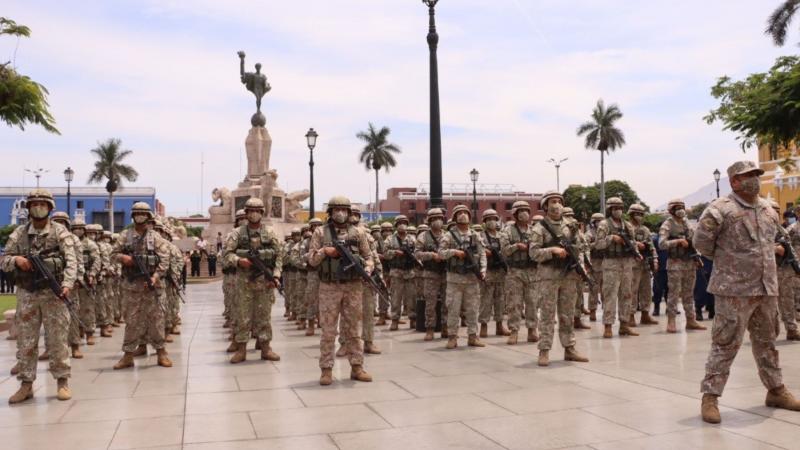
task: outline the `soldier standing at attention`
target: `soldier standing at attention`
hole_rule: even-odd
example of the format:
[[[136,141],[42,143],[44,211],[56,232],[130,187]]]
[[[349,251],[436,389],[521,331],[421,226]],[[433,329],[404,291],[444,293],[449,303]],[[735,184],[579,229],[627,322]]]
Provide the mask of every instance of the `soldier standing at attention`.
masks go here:
[[[759,176],[765,172],[750,161],[739,161],[730,166],[727,171],[733,192],[727,196],[714,200],[701,215],[693,241],[694,247],[702,254],[715,262],[707,290],[715,296],[716,314],[714,318],[711,349],[706,364],[706,373],[701,385],[702,393],[701,414],[704,421],[715,424],[721,421],[717,400],[722,394],[733,362],[742,344],[745,330],[749,330],[753,354],[761,381],[768,390],[765,406],[800,411],[800,404],[784,386],[775,342],[778,328],[778,287],[775,254],[782,256],[783,250],[773,243],[780,225],[778,216],[770,207],[767,201],[759,198],[760,186]]]
[[[271,350],[270,343],[272,339],[271,310],[275,300],[275,291],[279,284],[283,258],[281,243],[271,228],[262,223],[264,205],[260,198],[249,198],[245,204],[247,224],[235,229],[228,235],[225,245],[224,261],[227,266],[237,268],[236,298],[238,303],[235,321],[235,341],[238,347],[230,361],[233,365],[245,361],[247,346],[251,332],[256,335],[256,348],[260,349],[262,360],[279,361],[281,357]],[[259,268],[259,263],[264,266],[263,270]]]
[[[581,264],[585,264],[585,258],[587,258],[589,253],[589,246],[584,234],[581,231],[578,222],[574,218],[574,210],[569,207],[564,207],[562,213],[562,220],[567,225],[574,235],[573,238],[580,252]],[[591,327],[582,323],[582,315],[590,313],[584,308],[584,281],[579,278],[577,287],[575,290],[575,306],[573,314],[573,330],[591,329]]]
[[[394,228],[390,222],[384,222],[380,224],[380,236],[375,236],[377,246],[377,250],[383,269],[383,276],[390,285],[391,277],[390,273],[391,273],[389,264],[385,261],[385,241],[393,234]],[[378,307],[379,317],[376,325],[386,325],[386,321],[389,317],[390,301],[382,296],[380,296],[378,302]]]
[[[232,328],[232,320],[234,315],[232,311],[235,302],[236,268],[234,267],[226,267],[223,262],[222,274],[223,272],[223,282],[222,286],[223,292],[224,309],[223,314],[225,321],[222,328]],[[245,213],[243,209],[235,211],[235,227],[241,227],[246,221]],[[234,348],[231,352],[235,351]]]
[[[289,256],[293,266],[297,269],[296,286],[295,293],[297,300],[296,304],[297,330],[305,330],[307,326],[306,315],[307,311],[306,298],[306,293],[308,278],[307,271],[307,263],[306,256],[311,234],[309,226],[306,224],[301,226],[300,231],[300,240],[293,246],[291,254]]]
[[[786,330],[787,340],[800,340],[800,334],[798,332],[794,308],[794,296],[797,289],[798,275],[787,259],[788,254],[784,251],[783,255],[778,255],[776,246],[776,257],[779,291],[778,308],[781,320],[784,324]],[[782,227],[778,227],[778,233],[776,236],[776,243],[783,241],[793,246],[795,245],[792,241],[798,239],[795,223],[786,230]],[[780,208],[777,202],[770,200],[770,205],[777,214],[780,214]]]
[[[655,247],[652,243],[651,232],[643,221],[645,210],[643,206],[638,204],[632,204],[629,208],[628,214],[634,229],[634,237],[640,253],[644,256],[644,260],[634,263],[632,278],[632,293],[634,304],[630,312],[632,316],[638,308],[641,312],[640,324],[645,325],[657,325],[658,321],[651,318],[649,312],[652,305],[653,292],[652,287],[652,277],[658,270],[658,257]],[[635,325],[635,316],[629,320],[631,326]],[[653,261],[651,274],[650,261]]]
[[[676,316],[678,303],[682,303],[686,320],[686,330],[703,330],[707,329],[696,321],[693,292],[698,265],[690,253],[690,247],[694,232],[686,219],[686,212],[684,202],[678,198],[669,202],[668,207],[669,216],[660,227],[659,234],[659,248],[669,252],[669,257],[667,261],[668,283],[667,314],[668,322],[666,332],[671,333],[676,333]]]
[[[488,324],[493,312],[496,325],[495,336],[509,336],[510,332],[503,324],[505,309],[505,280],[509,267],[502,256],[499,230],[500,224],[500,217],[494,209],[488,209],[482,212],[481,218],[484,228],[480,234],[486,249],[487,259],[487,270],[486,281],[481,287],[481,297],[479,318],[480,326],[480,338],[488,338]]]
[[[94,345],[94,341],[92,335],[95,317],[94,308],[94,298],[93,291],[97,275],[100,269],[100,262],[99,250],[95,242],[87,236],[88,234],[85,223],[82,219],[76,219],[72,225],[72,232],[81,240],[82,260],[84,269],[81,289],[78,290],[79,300],[79,315],[84,326],[89,329],[81,329],[81,338],[85,333],[87,337],[87,345]]]
[[[408,219],[403,215],[398,215],[395,221],[396,232],[384,241],[384,257],[391,269],[390,297],[391,303],[391,318],[392,322],[389,331],[397,331],[403,308],[409,316],[412,331],[415,327],[415,289],[413,275],[415,264],[414,250],[415,246],[415,238],[408,233]]]
[[[457,225],[442,236],[439,253],[440,257],[445,260],[447,269],[447,283],[446,292],[447,320],[449,336],[446,348],[453,349],[457,347],[458,333],[461,309],[463,305],[468,333],[468,346],[485,347],[478,337],[478,310],[480,306],[480,283],[486,279],[487,259],[480,235],[470,228],[471,216],[470,209],[463,205],[458,205],[453,210],[453,220]]]
[[[305,336],[313,336],[315,333],[315,320],[317,319],[319,310],[319,276],[317,270],[308,270],[307,275],[306,292],[305,290],[306,317],[308,325]],[[312,237],[316,229],[322,226],[322,221],[315,217],[308,222],[310,232]],[[304,255],[305,261],[308,265],[310,257],[310,236],[306,244],[306,250],[308,252]]]
[[[342,196],[335,196],[328,203],[328,222],[326,226],[317,228],[312,236],[309,252],[309,264],[319,271],[319,312],[322,334],[320,342],[320,366],[321,370],[320,385],[328,385],[332,384],[332,372],[337,331],[337,324],[341,323],[341,331],[345,336],[345,346],[351,367],[351,379],[358,381],[371,382],[372,378],[363,368],[364,358],[360,335],[363,306],[362,301],[362,279],[356,270],[339,270],[347,263],[334,245],[336,241],[352,253],[369,275],[373,269],[373,260],[366,233],[363,229],[350,224],[351,206],[349,199]]]
[[[447,317],[446,307],[444,303],[445,263],[439,252],[441,240],[444,233],[444,212],[439,208],[432,208],[427,213],[427,220],[430,230],[419,234],[415,245],[415,257],[423,263],[422,275],[423,281],[423,295],[425,303],[425,322],[426,334],[423,340],[428,341],[433,340],[437,319],[436,306],[438,302],[442,302],[441,311],[441,317]],[[448,337],[446,320],[443,320],[441,334],[442,338]]]
[[[66,303],[56,298],[49,285],[40,275],[36,274],[33,264],[27,255],[38,254],[61,286],[61,296],[68,297],[77,278],[77,262],[70,232],[65,227],[50,220],[49,215],[56,205],[50,191],[37,188],[29,193],[26,199],[30,222],[15,229],[10,235],[5,247],[5,253],[0,262],[3,272],[15,274],[17,290],[17,315],[19,319],[17,343],[18,373],[17,378],[21,383],[20,389],[9,398],[9,404],[19,403],[33,397],[33,383],[36,377],[38,343],[42,324],[46,335],[45,343],[49,357],[49,370],[58,383],[57,399],[68,400],[72,397],[68,382],[71,374],[68,340],[71,317]]]
[[[85,268],[83,258],[83,249],[79,237],[70,231],[71,244],[75,252],[77,265],[76,283],[73,287],[74,294],[72,298],[73,307],[76,312],[80,310],[80,305],[79,301],[80,297],[81,284],[85,277]],[[70,323],[68,340],[71,350],[71,357],[75,359],[82,359],[83,355],[80,350],[82,331],[77,316],[70,318]],[[58,211],[51,214],[51,221],[59,224],[70,230],[71,226],[69,216],[66,212]]]
[[[600,222],[604,220],[603,214],[599,213],[594,213],[591,217],[591,222],[588,230],[586,234],[587,242],[590,249],[590,258],[592,265],[592,271],[595,282],[594,287],[590,287],[589,294],[589,313],[591,322],[597,321],[597,312],[598,304],[603,304],[602,299],[603,274],[602,270],[603,258],[603,252],[595,248],[596,238],[596,232]]]
[[[529,254],[530,235],[533,227],[530,223],[531,219],[531,209],[527,201],[516,201],[512,206],[512,215],[514,219],[514,223],[506,228],[505,232],[501,235],[501,245],[503,254],[507,259],[510,268],[506,283],[508,295],[508,302],[506,307],[509,314],[510,335],[507,342],[508,345],[516,345],[524,307],[526,323],[528,330],[527,342],[538,342],[539,338],[536,329],[538,322],[538,315],[537,294],[534,287],[534,282],[536,271],[536,263]]]

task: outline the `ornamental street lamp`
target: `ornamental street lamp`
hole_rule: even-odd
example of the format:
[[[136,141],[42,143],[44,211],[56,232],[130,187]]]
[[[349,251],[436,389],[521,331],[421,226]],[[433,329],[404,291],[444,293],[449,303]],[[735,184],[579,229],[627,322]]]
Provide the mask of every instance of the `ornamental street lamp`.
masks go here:
[[[720,196],[719,184],[720,178],[720,172],[717,168],[713,173],[714,178],[716,185],[716,197],[719,198]]]
[[[314,164],[313,157],[313,151],[316,145],[318,135],[313,128],[310,128],[305,136],[307,140],[307,145],[310,151],[310,158],[309,162],[310,174],[310,192],[309,215],[309,220],[315,217],[314,196],[314,173],[313,168]]]
[[[547,162],[553,163],[556,169],[557,177],[557,191],[560,192],[560,168],[562,163],[568,160],[568,158],[564,158],[558,161],[553,158],[550,158]]]
[[[473,216],[473,223],[479,223],[477,217],[478,211],[478,207],[476,186],[477,180],[478,182],[479,173],[474,167],[470,172],[470,178],[473,184],[473,200],[472,204]]]
[[[64,177],[67,184],[67,214],[71,219],[71,183],[74,178],[74,170],[69,167],[64,171]]]
[[[427,40],[429,48],[430,118],[430,141],[429,160],[430,193],[431,207],[443,207],[442,192],[442,172],[441,139],[438,75],[437,49],[439,38],[435,24],[435,7],[439,0],[421,0],[429,8],[429,30],[427,36]]]

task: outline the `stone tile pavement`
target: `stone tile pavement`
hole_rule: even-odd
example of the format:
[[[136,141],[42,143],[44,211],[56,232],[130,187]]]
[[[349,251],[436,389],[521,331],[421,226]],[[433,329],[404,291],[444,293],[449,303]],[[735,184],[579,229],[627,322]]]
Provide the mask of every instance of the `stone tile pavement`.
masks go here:
[[[376,335],[383,355],[367,356],[366,369],[376,378],[373,383],[350,382],[347,361],[338,359],[333,387],[318,386],[318,337],[306,337],[282,317],[283,306],[273,309],[274,348],[283,359],[276,363],[260,361],[251,343],[247,362],[235,366],[228,364],[226,333],[222,327],[220,283],[190,286],[183,316],[183,333],[168,348],[175,364],[170,370],[156,366],[154,356],[137,359],[135,370],[113,371],[111,367],[120,355],[121,329],[94,347],[84,347],[86,358],[73,361],[73,400],[61,403],[55,399],[55,382],[40,363],[34,400],[12,408],[4,401],[19,385],[7,372],[14,362],[15,342],[0,340],[0,448],[7,449],[306,449],[578,448],[585,449],[755,449],[800,448],[800,414],[763,407],[764,394],[747,343],[736,361],[726,394],[721,400],[723,423],[716,427],[700,422],[698,389],[709,344],[709,331],[666,335],[662,326],[639,328],[642,337],[604,340],[600,324],[578,334],[578,348],[593,360],[588,364],[565,363],[557,342],[549,369],[535,365],[536,344],[505,346],[503,338],[489,337],[487,348],[446,351],[442,340],[424,344],[422,335],[405,330],[390,333],[383,327]],[[800,345],[781,341],[779,346],[786,384],[800,395]]]

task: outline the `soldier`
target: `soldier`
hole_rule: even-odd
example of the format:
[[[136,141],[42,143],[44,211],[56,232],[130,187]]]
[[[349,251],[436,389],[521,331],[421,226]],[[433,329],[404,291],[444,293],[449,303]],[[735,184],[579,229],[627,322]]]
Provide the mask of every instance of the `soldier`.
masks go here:
[[[786,336],[787,340],[800,340],[795,316],[794,299],[795,293],[797,289],[798,277],[787,257],[790,256],[786,253],[781,244],[780,246],[784,251],[784,255],[778,255],[776,246],[776,255],[777,271],[779,291],[778,308],[781,320],[786,328]],[[791,246],[795,247],[800,239],[798,232],[797,223],[795,222],[786,230],[779,226],[776,238],[776,243],[784,242]],[[777,202],[770,200],[770,206],[775,210],[776,214],[780,214],[780,208]]]
[[[292,252],[289,256],[293,266],[297,268],[296,289],[296,295],[297,299],[296,306],[296,315],[298,319],[297,330],[305,330],[307,325],[306,318],[307,311],[306,298],[307,281],[308,281],[306,256],[308,249],[308,245],[310,240],[311,234],[308,224],[301,226],[300,233],[300,239],[296,245],[292,248]]]
[[[693,258],[690,247],[694,232],[686,219],[686,212],[684,202],[678,198],[668,203],[668,211],[670,215],[663,223],[659,231],[659,248],[668,252],[669,256],[667,261],[668,281],[667,316],[668,321],[666,332],[671,333],[676,333],[676,317],[678,303],[682,303],[686,320],[686,330],[703,330],[707,329],[696,321],[693,292],[698,265]]]
[[[82,289],[78,291],[80,297],[79,301],[80,305],[79,314],[81,321],[86,328],[82,331],[86,337],[86,345],[95,345],[95,341],[93,333],[96,326],[98,297],[97,284],[101,273],[102,265],[102,256],[95,240],[96,236],[95,227],[91,224],[88,225],[84,224],[83,229],[84,234],[81,240],[83,252],[83,258],[84,264],[89,264],[85,271],[85,280],[87,284],[86,289]],[[76,233],[80,234],[79,230],[81,227],[76,220]]]
[[[306,317],[308,324],[305,335],[312,336],[315,334],[315,320],[318,316],[319,308],[319,290],[320,282],[317,270],[308,269],[307,272],[307,279],[305,295],[306,313]],[[304,257],[307,265],[309,262],[311,237],[317,228],[322,226],[322,221],[315,217],[310,220],[308,224],[311,235],[306,243],[306,253]]]
[[[499,216],[494,209],[488,209],[482,212],[481,218],[483,225],[483,229],[480,233],[487,255],[487,270],[486,281],[481,286],[481,298],[479,318],[480,326],[480,337],[485,339],[488,335],[488,323],[494,311],[494,319],[496,323],[495,336],[509,336],[510,332],[503,324],[503,316],[505,312],[505,280],[508,269],[508,265],[502,255],[499,232],[500,220]]]
[[[100,252],[101,260],[101,269],[97,287],[97,300],[96,304],[97,324],[100,331],[100,336],[107,338],[112,337],[112,329],[113,317],[109,314],[109,310],[108,306],[110,301],[109,286],[112,272],[110,256],[111,252],[111,246],[104,239],[104,231],[101,225],[97,224],[93,224],[97,244]]]
[[[784,386],[775,342],[778,328],[778,286],[775,253],[782,256],[783,250],[773,243],[779,226],[779,217],[771,210],[767,201],[759,198],[760,185],[759,176],[765,172],[750,161],[739,161],[730,166],[727,171],[733,192],[727,196],[714,200],[703,212],[693,237],[693,245],[701,254],[714,260],[713,270],[707,290],[716,297],[711,349],[707,360],[705,377],[701,385],[702,397],[701,412],[703,420],[709,423],[719,423],[721,419],[717,403],[718,397],[722,395],[733,362],[742,344],[745,331],[749,329],[752,351],[761,381],[768,390],[765,403],[769,407],[800,410],[800,404]]]
[[[223,314],[225,321],[223,325],[224,328],[232,328],[232,321],[235,316],[233,309],[235,305],[236,283],[236,267],[228,267],[223,264],[222,273],[223,271],[223,295],[225,308]],[[235,227],[240,227],[246,223],[246,215],[243,209],[240,209],[235,212]],[[231,338],[232,346],[234,346],[235,340]],[[231,352],[235,351],[235,348],[228,351]]]
[[[374,268],[372,255],[365,230],[348,223],[351,212],[350,200],[342,196],[334,196],[328,203],[328,222],[326,226],[317,228],[312,236],[309,254],[309,264],[317,269],[319,274],[319,312],[322,335],[320,341],[320,366],[321,370],[320,385],[328,385],[332,384],[332,370],[334,363],[334,353],[337,330],[337,322],[341,324],[340,329],[345,338],[345,346],[351,367],[351,379],[358,381],[371,382],[372,378],[363,368],[364,359],[360,336],[360,332],[363,308],[362,293],[362,281],[356,270],[340,271],[339,267],[346,263],[334,244],[336,242],[349,249],[355,257],[359,257],[365,271],[370,274]]]
[[[649,312],[652,305],[653,292],[652,287],[652,277],[658,270],[658,257],[656,249],[652,242],[650,229],[644,223],[644,215],[646,211],[641,204],[632,204],[627,211],[634,229],[633,236],[640,254],[644,256],[643,260],[634,263],[632,275],[632,295],[635,306],[630,309],[631,317],[629,324],[635,327],[635,312],[638,308],[641,313],[640,324],[645,325],[658,325],[658,321],[651,318]]]
[[[113,262],[114,272],[112,287],[115,302],[114,305],[116,315],[114,321],[119,325],[125,323],[124,317],[126,315],[124,306],[124,302],[121,293],[121,288],[122,266],[118,261]],[[119,233],[113,233],[111,236],[111,243],[115,242],[119,237]]]
[[[77,312],[80,308],[80,293],[83,282],[85,278],[85,267],[83,259],[83,249],[79,237],[70,231],[70,235],[71,244],[75,252],[77,266],[76,283],[73,290],[74,294],[72,297],[73,309]],[[70,324],[68,336],[68,340],[71,350],[71,357],[75,359],[82,359],[83,355],[80,350],[82,335],[81,327],[78,321],[78,316],[70,317]],[[51,221],[59,224],[70,230],[71,226],[69,216],[66,212],[58,211],[51,214]]]
[[[384,241],[384,258],[391,269],[390,274],[391,280],[390,284],[391,316],[392,322],[389,331],[397,331],[403,308],[408,315],[410,320],[410,329],[415,329],[415,289],[413,277],[413,270],[418,263],[414,255],[415,238],[407,233],[409,221],[405,215],[397,215],[395,222],[396,232]]]
[[[385,262],[382,253],[384,250],[383,239],[381,235],[381,229],[379,224],[374,224],[370,226],[370,234],[372,238],[371,245],[374,251],[373,255],[377,269],[379,262],[381,269],[381,278],[387,279]],[[372,312],[374,317],[379,317],[379,320],[373,325],[380,325],[380,316],[378,312],[379,306],[383,301],[380,297],[375,305],[376,309]]]
[[[574,210],[569,207],[564,207],[562,213],[562,220],[574,233],[574,237],[577,247],[581,253],[581,264],[585,264],[585,261],[590,251],[588,243],[584,234],[580,229],[578,222],[574,218]],[[588,310],[586,310],[583,303],[584,297],[584,281],[579,279],[575,295],[576,301],[573,316],[573,329],[577,330],[588,329],[592,329],[587,325],[583,324],[581,320],[583,314],[588,314]],[[584,267],[589,271],[588,267]]]
[[[380,238],[376,237],[377,250],[383,269],[383,275],[390,285],[391,282],[391,269],[385,258],[385,241],[394,233],[394,226],[389,222],[384,222],[380,224]],[[380,326],[386,325],[386,321],[389,317],[390,301],[381,296],[379,296],[378,302],[379,318],[376,324]]]
[[[618,197],[610,197],[606,203],[607,213],[607,219],[599,223],[596,233],[595,249],[603,251],[603,308],[604,338],[612,338],[612,327],[616,319],[617,311],[619,311],[620,326],[619,331],[619,336],[639,336],[628,325],[632,303],[632,273],[634,264],[641,256],[625,244],[625,236],[632,242],[633,226],[623,219],[623,200]]]
[[[427,220],[430,230],[419,234],[415,244],[415,257],[422,262],[423,266],[421,275],[423,286],[422,290],[425,303],[425,323],[426,333],[424,341],[433,341],[437,318],[436,304],[444,299],[445,263],[439,252],[443,232],[444,220],[444,212],[439,208],[432,208],[427,213]],[[446,320],[443,319],[441,337],[444,338],[448,337]],[[447,317],[446,305],[442,301],[441,310],[441,317]]]
[[[101,240],[108,252],[109,256],[109,265],[106,275],[107,279],[106,288],[106,296],[107,300],[106,307],[106,314],[112,328],[117,328],[121,326],[120,320],[121,316],[119,305],[119,300],[116,287],[118,277],[117,266],[117,262],[110,259],[110,255],[112,239],[113,234],[109,231],[104,231]]]
[[[257,345],[261,352],[261,360],[279,361],[280,357],[271,349],[270,343],[272,339],[271,310],[275,300],[275,290],[279,284],[283,260],[282,248],[278,239],[272,229],[261,222],[265,210],[263,202],[258,198],[249,198],[244,207],[248,223],[235,229],[228,235],[225,245],[224,262],[227,266],[237,268],[236,296],[238,304],[236,309],[235,328],[235,339],[237,349],[230,361],[233,365],[246,360],[246,348],[251,332],[256,335]],[[266,271],[260,269],[253,259],[260,261]]]
[[[176,335],[180,335],[180,314],[181,304],[179,278],[184,264],[183,255],[180,249],[176,245],[172,243],[173,237],[171,231],[164,225],[162,221],[156,220],[155,229],[169,245],[170,255],[169,271],[167,273],[167,289],[165,289],[167,304],[168,319],[166,322],[166,335],[172,334]]]
[[[602,283],[603,277],[602,270],[603,256],[602,258],[603,251],[595,249],[596,235],[598,224],[604,220],[603,214],[599,213],[594,213],[591,217],[589,229],[586,235],[588,245],[590,249],[590,258],[592,265],[592,272],[595,282],[594,287],[590,287],[589,296],[589,309],[590,321],[594,322],[597,320],[596,315],[598,304],[602,304]]]
[[[137,201],[130,209],[134,227],[124,230],[114,244],[111,253],[111,259],[122,263],[125,280],[121,288],[127,304],[128,316],[125,329],[122,348],[124,355],[113,368],[119,370],[134,366],[134,352],[143,340],[148,342],[156,349],[158,366],[171,367],[171,362],[164,347],[165,331],[164,279],[169,268],[169,252],[168,243],[156,232],[148,227],[147,222],[154,217],[149,204]]]
[[[439,252],[440,257],[445,261],[447,269],[446,290],[447,321],[449,334],[446,349],[453,349],[457,347],[458,331],[462,306],[464,306],[466,325],[468,329],[468,346],[484,347],[485,345],[478,337],[478,327],[477,323],[480,300],[479,283],[486,279],[487,259],[480,235],[470,228],[471,216],[470,209],[463,205],[458,205],[453,210],[452,220],[456,223],[456,227],[450,230],[442,237]]]
[[[299,244],[301,237],[299,228],[293,228],[283,249],[284,257],[283,280],[286,306],[288,314],[288,322],[294,322],[298,320],[297,311],[297,304],[298,300],[296,296],[297,278],[298,269],[294,266],[294,261],[291,257],[294,247]]]
[[[554,331],[554,321],[557,312],[559,325],[559,339],[565,350],[565,361],[588,362],[588,358],[581,355],[575,350],[575,338],[573,326],[576,292],[578,286],[582,286],[582,280],[575,270],[567,265],[568,259],[568,249],[560,244],[562,239],[573,244],[579,252],[577,264],[583,264],[581,244],[578,240],[577,231],[577,223],[563,218],[563,197],[557,192],[551,191],[544,194],[540,203],[547,214],[532,230],[529,251],[530,255],[539,264],[536,275],[537,289],[541,292],[539,299],[540,320],[539,325],[540,334],[538,366],[549,366],[549,352],[552,346]]]
[[[527,342],[539,342],[539,337],[536,329],[538,325],[538,309],[536,288],[534,286],[536,270],[536,263],[529,254],[529,245],[532,228],[531,221],[531,209],[527,201],[515,201],[512,207],[513,224],[507,227],[501,238],[502,253],[506,258],[510,268],[506,283],[508,295],[506,308],[508,312],[510,333],[507,344],[516,345],[524,307],[525,313],[525,324],[528,329]]]
[[[9,404],[19,403],[33,397],[32,382],[36,379],[37,355],[40,328],[44,325],[50,372],[57,381],[57,399],[68,400],[72,397],[68,382],[70,375],[70,360],[68,342],[71,319],[66,302],[56,299],[49,285],[35,270],[29,255],[37,254],[59,283],[62,297],[67,298],[72,290],[76,281],[78,270],[73,238],[65,227],[50,220],[49,215],[56,205],[50,191],[38,188],[31,191],[25,200],[31,222],[15,229],[10,235],[5,247],[5,253],[0,262],[3,272],[14,273],[16,279],[18,328],[17,347],[17,378],[21,383],[20,389],[9,398]]]

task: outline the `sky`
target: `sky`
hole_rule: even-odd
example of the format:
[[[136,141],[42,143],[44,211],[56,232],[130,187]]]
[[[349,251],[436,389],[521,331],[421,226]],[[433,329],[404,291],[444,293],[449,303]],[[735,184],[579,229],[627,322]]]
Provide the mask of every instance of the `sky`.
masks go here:
[[[209,207],[213,187],[235,187],[246,171],[245,141],[255,107],[254,97],[239,81],[237,50],[247,52],[246,71],[260,61],[272,87],[261,104],[273,142],[270,167],[279,171],[278,185],[287,192],[307,188],[309,155],[304,136],[310,126],[320,134],[314,154],[317,208],[331,196],[344,193],[357,203],[374,200],[374,176],[357,161],[363,144],[354,136],[370,123],[391,128],[390,140],[402,149],[396,168],[380,176],[381,197],[390,186],[416,187],[428,181],[429,119],[427,9],[419,0],[185,0],[55,1],[35,0],[4,0],[1,14],[33,29],[31,39],[0,38],[0,61],[11,60],[18,70],[49,88],[51,109],[62,135],[51,135],[34,126],[21,130],[0,125],[0,186],[32,186],[35,180],[23,168],[46,168],[42,186],[64,185],[62,171],[69,165],[76,171],[76,184],[83,184],[93,166],[89,150],[108,137],[121,138],[124,147],[135,151],[129,161],[141,174],[134,185],[153,186],[170,214],[196,213]],[[734,135],[701,120],[717,104],[708,92],[719,76],[739,78],[769,68],[776,57],[795,52],[800,33],[794,25],[786,47],[777,49],[763,33],[766,19],[780,1],[728,0],[649,2],[626,0],[440,0],[437,9],[444,183],[468,183],[471,168],[480,170],[480,182],[513,184],[518,191],[541,192],[556,188],[555,168],[546,160],[568,158],[561,167],[560,185],[596,183],[600,177],[600,154],[585,149],[575,129],[588,118],[597,100],[618,104],[625,116],[618,122],[628,144],[606,158],[605,179],[624,179],[651,206],[688,194],[713,180],[712,172],[740,159],[756,159],[755,150],[743,155]]]

